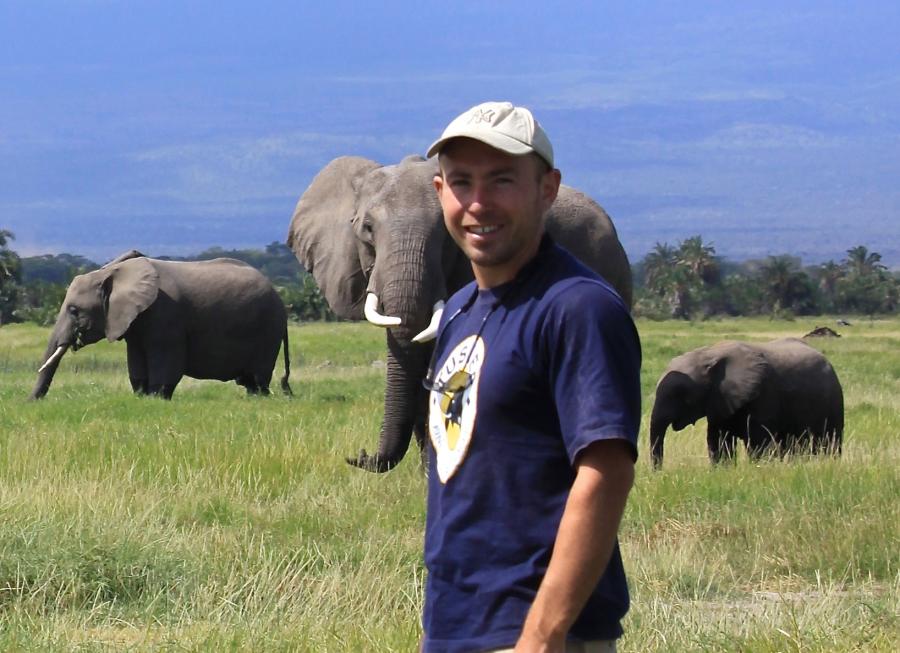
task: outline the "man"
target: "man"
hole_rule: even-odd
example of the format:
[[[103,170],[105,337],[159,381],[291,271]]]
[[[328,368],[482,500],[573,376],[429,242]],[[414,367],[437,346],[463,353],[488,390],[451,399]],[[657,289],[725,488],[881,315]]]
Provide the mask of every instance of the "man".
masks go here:
[[[444,312],[428,377],[430,464],[425,556],[427,572],[422,649],[427,653],[490,651],[615,651],[615,641],[622,633],[619,621],[628,609],[628,594],[616,534],[633,479],[640,411],[640,344],[628,311],[612,287],[544,235],[544,219],[561,184],[549,139],[527,109],[495,102],[478,105],[455,119],[427,152],[439,155],[440,169],[433,182],[443,210],[446,228],[471,262],[475,281],[451,297]]]

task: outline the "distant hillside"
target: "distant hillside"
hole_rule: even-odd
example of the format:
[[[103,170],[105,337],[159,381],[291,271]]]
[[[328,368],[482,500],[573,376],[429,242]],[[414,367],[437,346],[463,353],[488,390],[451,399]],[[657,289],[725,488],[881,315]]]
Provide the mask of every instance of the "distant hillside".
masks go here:
[[[777,224],[754,225],[747,220],[723,216],[721,211],[685,219],[672,218],[681,212],[677,207],[662,207],[620,197],[613,197],[600,202],[611,215],[630,260],[636,262],[645,256],[657,242],[675,242],[700,233],[705,241],[713,242],[719,255],[738,261],[788,253],[801,258],[804,264],[817,264],[830,260],[841,261],[849,247],[863,243],[882,254],[884,264],[893,269],[900,269],[900,229],[890,220],[874,220],[832,230],[821,224],[813,232],[797,218]],[[156,257],[196,257],[198,252],[256,250],[282,244],[286,236],[288,219],[283,216],[275,218],[221,219],[204,218],[183,222],[177,219],[148,219],[142,224],[132,224],[106,218],[87,218],[78,224],[60,220],[49,226],[32,226],[16,232],[15,249],[23,256],[68,252],[96,261],[106,261],[132,248]]]

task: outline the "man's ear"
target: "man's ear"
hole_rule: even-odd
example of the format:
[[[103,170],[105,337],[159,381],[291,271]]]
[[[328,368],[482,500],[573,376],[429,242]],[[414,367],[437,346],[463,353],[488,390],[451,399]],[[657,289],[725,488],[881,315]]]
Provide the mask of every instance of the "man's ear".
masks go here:
[[[561,182],[561,174],[559,170],[554,168],[546,172],[541,178],[541,195],[543,206],[545,212],[550,209],[557,196]]]
[[[432,182],[433,187],[439,199],[442,191],[444,181],[441,173],[434,175]]]

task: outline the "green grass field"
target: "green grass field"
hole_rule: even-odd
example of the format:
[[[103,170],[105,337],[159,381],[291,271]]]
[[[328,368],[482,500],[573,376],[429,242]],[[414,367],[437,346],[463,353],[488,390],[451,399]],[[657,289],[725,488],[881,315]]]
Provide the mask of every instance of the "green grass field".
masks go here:
[[[414,651],[417,642],[423,571],[421,556],[425,485],[415,454],[388,475],[366,474],[344,463],[345,456],[376,445],[382,398],[384,342],[382,332],[360,324],[316,324],[291,327],[294,397],[248,398],[237,385],[184,379],[171,402],[132,396],[127,380],[124,343],[99,343],[65,357],[45,401],[27,402],[49,331],[28,325],[3,326],[0,335],[0,651]],[[847,410],[843,458],[752,463],[742,454],[736,466],[709,468],[705,450],[705,422],[667,437],[665,470],[650,471],[646,438],[655,382],[672,355],[725,338],[756,340],[806,333],[817,324],[835,324],[822,318],[787,322],[743,319],[700,323],[642,322],[644,415],[638,473],[620,537],[634,596],[621,651],[898,651],[900,636],[900,320],[855,320],[839,339],[813,341],[831,359],[843,383]]]

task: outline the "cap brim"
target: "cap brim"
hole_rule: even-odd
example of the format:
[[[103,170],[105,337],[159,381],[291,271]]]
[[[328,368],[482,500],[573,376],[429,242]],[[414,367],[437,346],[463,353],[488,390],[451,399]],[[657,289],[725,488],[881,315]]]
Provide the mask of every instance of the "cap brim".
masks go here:
[[[459,132],[443,136],[432,144],[428,149],[426,155],[429,158],[439,153],[446,143],[457,138],[468,138],[482,142],[496,149],[515,156],[524,155],[536,151],[535,149],[513,138],[497,132]]]

